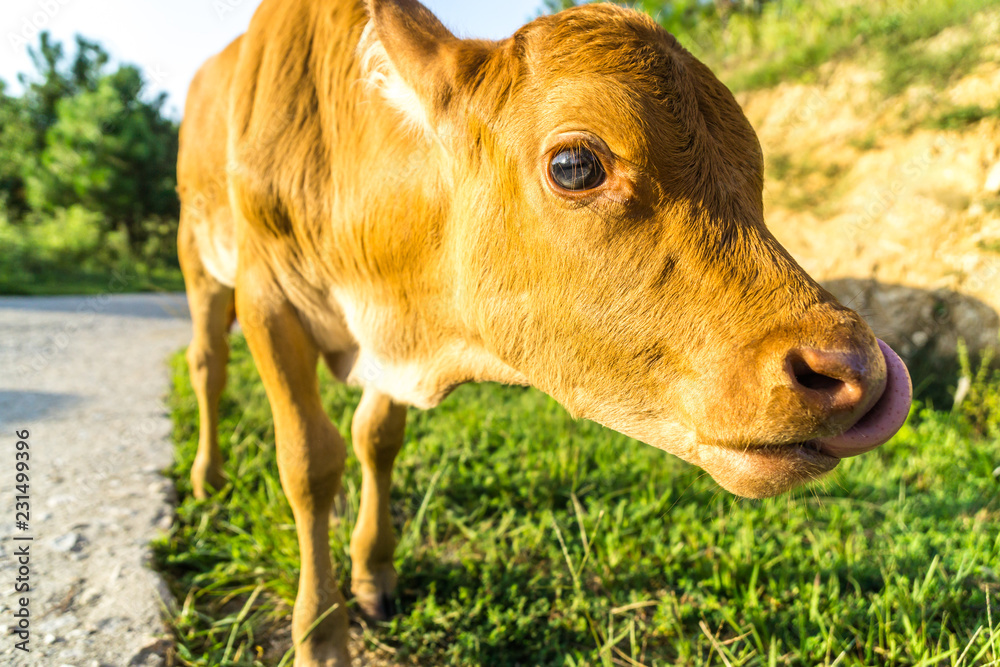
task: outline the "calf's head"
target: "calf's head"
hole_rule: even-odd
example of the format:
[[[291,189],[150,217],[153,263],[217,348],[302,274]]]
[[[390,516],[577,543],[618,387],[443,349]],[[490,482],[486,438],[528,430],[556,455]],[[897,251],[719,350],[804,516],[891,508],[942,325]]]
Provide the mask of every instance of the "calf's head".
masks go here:
[[[757,137],[732,96],[713,74],[646,15],[609,5],[587,5],[534,20],[504,42],[458,40],[416,1],[370,1],[371,23],[362,44],[378,72],[383,93],[414,126],[419,139],[437,146],[449,191],[445,240],[452,255],[455,299],[465,325],[490,352],[580,416],[590,418],[700,465],[728,490],[749,497],[768,497],[831,470],[840,459],[881,445],[899,428],[909,408],[910,392],[906,368],[858,316],[812,280],[765,228],[762,202],[763,160]]]

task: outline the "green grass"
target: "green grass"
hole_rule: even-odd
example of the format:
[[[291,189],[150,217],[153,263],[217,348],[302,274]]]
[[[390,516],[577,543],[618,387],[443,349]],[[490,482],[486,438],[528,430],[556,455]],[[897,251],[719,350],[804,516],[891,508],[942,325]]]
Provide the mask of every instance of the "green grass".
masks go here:
[[[969,105],[956,107],[942,112],[927,123],[930,128],[946,130],[960,130],[977,123],[988,118],[1000,118],[1000,104],[993,108],[984,108],[979,105]]]
[[[979,375],[967,400],[975,409],[955,414],[920,408],[892,442],[869,455],[846,461],[828,481],[785,497],[758,502],[733,499],[693,466],[592,423],[572,420],[553,400],[533,390],[486,385],[464,385],[433,412],[411,411],[405,447],[396,466],[392,513],[400,539],[396,562],[400,578],[401,614],[388,624],[364,627],[368,651],[397,663],[429,665],[959,665],[1000,665],[1000,483],[993,472],[1000,464],[1000,376]],[[174,359],[175,388],[171,399],[177,446],[176,479],[181,499],[176,526],[155,545],[156,560],[182,604],[172,618],[181,665],[276,665],[287,654],[289,615],[296,585],[297,549],[290,511],[278,484],[268,406],[243,340],[236,337],[220,430],[231,484],[211,502],[193,501],[186,476],[196,447],[196,408],[181,355]],[[345,592],[349,578],[348,542],[358,502],[359,469],[351,456],[344,479],[348,508],[329,538]],[[346,437],[358,393],[326,378],[323,394],[329,413]]]
[[[978,249],[988,252],[996,253],[1000,254],[1000,239],[992,239],[988,241],[978,241],[976,245]]]
[[[736,91],[769,87],[785,81],[811,81],[816,79],[820,65],[828,62],[861,55],[878,63],[883,73],[882,89],[885,94],[897,94],[913,83],[940,85],[965,72],[979,62],[980,47],[989,40],[976,38],[940,53],[927,51],[924,41],[948,27],[968,23],[980,11],[1000,7],[998,0],[882,0],[860,2],[856,0],[786,0],[766,4],[760,16],[735,14],[723,30],[716,22],[705,21],[679,38],[719,73],[724,82]]]
[[[124,231],[118,230],[108,231],[101,215],[77,206],[58,210],[50,216],[33,216],[27,220],[12,223],[0,205],[0,295],[95,294],[113,292],[182,291],[184,286],[176,254],[176,221],[147,220],[150,238],[143,248],[138,250],[129,246]]]
[[[184,291],[184,283],[179,268],[161,267],[152,268],[128,266],[112,267],[90,270],[71,267],[60,264],[40,265],[34,270],[0,276],[0,295],[48,296],[53,295],[91,295],[122,291],[131,292]],[[119,279],[123,275],[130,277],[124,285]]]

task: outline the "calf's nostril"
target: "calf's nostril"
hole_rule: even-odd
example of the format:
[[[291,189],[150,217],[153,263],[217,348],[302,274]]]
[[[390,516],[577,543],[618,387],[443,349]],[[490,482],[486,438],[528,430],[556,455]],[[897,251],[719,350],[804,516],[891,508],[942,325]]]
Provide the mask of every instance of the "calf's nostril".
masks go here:
[[[831,392],[841,387],[844,383],[842,380],[819,373],[810,371],[795,375],[795,379],[799,385],[815,391]]]
[[[805,399],[813,403],[822,402],[825,407],[841,410],[851,410],[861,402],[864,392],[862,379],[854,359],[848,354],[811,349],[798,349],[792,351],[789,357],[791,378],[794,386]]]

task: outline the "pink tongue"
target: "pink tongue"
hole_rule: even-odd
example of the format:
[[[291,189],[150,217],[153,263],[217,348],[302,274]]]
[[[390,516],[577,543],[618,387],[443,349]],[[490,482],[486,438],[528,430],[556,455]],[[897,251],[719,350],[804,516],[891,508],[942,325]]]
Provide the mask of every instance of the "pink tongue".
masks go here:
[[[912,397],[912,386],[909,374],[904,364],[897,354],[882,340],[877,341],[885,359],[887,374],[886,384],[883,394],[870,411],[863,416],[855,425],[840,435],[817,439],[821,451],[829,455],[841,458],[859,455],[886,443],[902,426],[908,414]]]

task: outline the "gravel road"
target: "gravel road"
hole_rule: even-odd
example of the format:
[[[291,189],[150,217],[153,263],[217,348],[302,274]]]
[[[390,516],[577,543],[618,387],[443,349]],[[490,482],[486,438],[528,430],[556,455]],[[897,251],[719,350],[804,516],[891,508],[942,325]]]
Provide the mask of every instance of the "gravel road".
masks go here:
[[[105,295],[93,297],[0,298],[0,452],[3,474],[0,483],[0,665],[94,667],[162,664],[166,641],[160,613],[167,593],[159,577],[148,569],[150,540],[171,524],[173,486],[159,472],[171,463],[170,422],[163,399],[168,387],[167,357],[190,340],[190,325],[184,295]],[[30,517],[26,531],[15,528],[15,431],[29,430]],[[21,597],[29,597],[30,653],[16,649]],[[19,572],[18,551],[28,545],[30,593],[14,592]],[[31,541],[13,540],[30,535]]]

